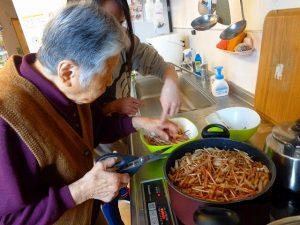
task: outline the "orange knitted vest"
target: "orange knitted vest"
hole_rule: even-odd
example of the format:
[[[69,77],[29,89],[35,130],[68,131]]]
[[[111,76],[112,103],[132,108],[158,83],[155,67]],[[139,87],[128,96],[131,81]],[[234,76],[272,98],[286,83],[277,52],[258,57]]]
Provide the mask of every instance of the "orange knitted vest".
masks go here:
[[[82,129],[83,137],[80,137],[54,108],[34,85],[19,75],[15,65],[15,60],[20,60],[20,56],[13,56],[8,61],[5,66],[0,72],[0,116],[13,128],[26,144],[32,152],[40,165],[43,182],[49,186],[61,187],[70,184],[83,176],[88,171],[93,167],[93,156],[92,152],[93,146],[92,119],[89,104],[78,106],[78,110]],[[55,224],[69,224],[88,225],[90,224],[93,200],[89,200],[65,212],[58,220]],[[15,152],[15,149],[10,150]]]

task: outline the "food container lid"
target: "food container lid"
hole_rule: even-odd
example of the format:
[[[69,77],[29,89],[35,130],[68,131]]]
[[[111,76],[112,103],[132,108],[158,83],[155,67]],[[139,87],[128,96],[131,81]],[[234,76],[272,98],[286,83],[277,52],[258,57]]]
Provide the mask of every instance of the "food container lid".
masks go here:
[[[272,135],[274,138],[276,140],[284,145],[284,154],[294,157],[298,158],[298,154],[300,154],[300,118],[296,121],[291,123],[287,123],[275,126],[272,131]]]
[[[297,140],[299,145],[300,143],[299,139],[300,133],[300,119],[295,122],[277,125],[273,128],[272,133],[273,137],[278,141],[284,144],[295,144],[295,140],[297,143]]]

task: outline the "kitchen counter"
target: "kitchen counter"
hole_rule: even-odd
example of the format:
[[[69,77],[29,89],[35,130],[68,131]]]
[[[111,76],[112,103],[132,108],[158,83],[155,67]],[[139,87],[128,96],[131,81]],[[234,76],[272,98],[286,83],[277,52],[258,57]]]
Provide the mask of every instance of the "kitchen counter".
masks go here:
[[[181,113],[175,116],[186,117],[195,123],[199,131],[199,133],[206,124],[205,117],[211,113],[217,110],[228,107],[241,106],[252,108],[253,107],[239,96],[244,95],[240,93],[239,94],[236,88],[232,88],[229,96],[215,98],[209,94],[209,82],[206,80],[202,80],[189,74],[186,74],[192,82],[190,83],[196,84],[195,88],[199,88],[200,91],[204,93],[216,103],[208,107],[202,108],[192,111]],[[163,167],[164,159],[145,164],[133,177],[130,184],[131,186],[131,225],[142,225],[147,224],[145,220],[146,216],[145,213],[143,196],[141,182],[163,177]],[[267,136],[271,131],[272,126],[266,122],[262,122],[257,132],[248,142],[262,150]],[[135,133],[130,136],[130,154],[138,156],[146,155],[150,153],[144,146],[141,141],[138,133]]]

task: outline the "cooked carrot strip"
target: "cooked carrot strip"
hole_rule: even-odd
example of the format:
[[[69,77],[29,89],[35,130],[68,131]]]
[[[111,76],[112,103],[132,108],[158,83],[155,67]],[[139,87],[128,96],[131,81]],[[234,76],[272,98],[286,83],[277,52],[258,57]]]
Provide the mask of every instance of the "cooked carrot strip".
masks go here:
[[[189,140],[189,130],[184,131],[181,129],[179,129],[177,134],[171,137],[170,137],[169,141],[163,139],[159,136],[155,134],[144,134],[144,138],[148,144],[157,146],[164,145],[168,145],[175,144]]]

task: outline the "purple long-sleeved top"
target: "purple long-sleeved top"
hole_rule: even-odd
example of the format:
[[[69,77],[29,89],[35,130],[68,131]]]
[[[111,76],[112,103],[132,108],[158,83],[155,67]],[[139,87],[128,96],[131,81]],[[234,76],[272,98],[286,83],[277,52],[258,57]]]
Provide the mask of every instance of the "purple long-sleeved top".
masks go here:
[[[70,193],[68,186],[57,188],[43,186],[40,180],[41,172],[37,161],[26,145],[14,130],[0,117],[0,224],[14,224],[39,225],[50,224],[57,220],[66,210],[76,206]],[[75,103],[66,98],[53,84],[46,79],[30,65],[34,62],[36,58],[35,54],[30,54],[19,60],[17,67],[21,75],[35,85],[48,100],[52,105],[74,129],[81,135],[81,130],[77,108]],[[130,117],[120,116],[107,117],[101,114],[95,104],[91,104],[93,123],[95,146],[99,143],[110,143],[135,131]]]

